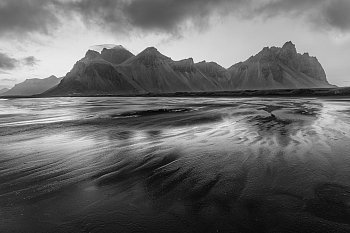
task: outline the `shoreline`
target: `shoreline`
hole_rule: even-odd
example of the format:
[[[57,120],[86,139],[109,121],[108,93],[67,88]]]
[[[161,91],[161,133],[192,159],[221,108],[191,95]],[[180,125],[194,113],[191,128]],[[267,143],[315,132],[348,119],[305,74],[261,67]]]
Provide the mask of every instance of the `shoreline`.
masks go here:
[[[24,96],[0,96],[0,99],[6,99],[29,98],[46,98],[69,97],[195,97],[210,97],[214,98],[219,97],[238,97],[242,98],[249,97],[350,97],[350,87],[343,87],[339,88],[325,88],[303,89],[286,89],[264,90],[243,90],[229,91],[207,92],[186,92],[164,93],[152,93],[124,95],[112,94],[76,94],[56,95],[50,96],[39,94],[40,95]]]

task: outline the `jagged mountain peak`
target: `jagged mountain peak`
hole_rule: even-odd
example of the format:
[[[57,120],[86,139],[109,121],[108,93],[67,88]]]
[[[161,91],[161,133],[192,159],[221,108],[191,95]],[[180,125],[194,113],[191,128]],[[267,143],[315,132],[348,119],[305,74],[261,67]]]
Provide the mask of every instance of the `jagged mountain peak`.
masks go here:
[[[97,45],[94,45],[89,48],[92,50],[94,50],[100,52],[104,49],[127,49],[124,46],[115,44],[101,44]]]
[[[103,47],[103,49],[101,51],[102,54],[102,51],[107,50],[125,50],[130,51],[123,46],[121,45],[116,45],[113,47]]]
[[[148,47],[147,48],[142,51],[144,52],[155,53],[159,53],[158,49],[152,46]]]
[[[267,62],[271,61],[280,60],[285,63],[287,63],[295,59],[298,55],[296,47],[294,43],[290,41],[288,41],[281,47],[274,47],[276,46],[268,47],[264,47],[259,53],[255,55],[250,57],[247,61],[252,62],[259,62],[257,61],[263,62]],[[309,56],[308,52],[305,56]]]
[[[134,56],[134,54],[133,54],[122,46],[120,45],[119,45],[110,49],[106,48],[104,48],[101,52],[101,57],[105,60],[111,63],[116,65],[120,64]]]
[[[201,61],[203,62],[196,63],[195,66],[197,68],[202,72],[208,76],[211,77],[219,78],[223,78],[227,76],[228,74],[226,69],[217,63],[215,62],[211,62]]]
[[[246,61],[253,62],[263,61],[270,60],[274,60],[277,54],[276,53],[276,47],[264,47],[259,53],[254,56],[252,56]],[[280,48],[279,49],[280,51]]]
[[[100,53],[94,50],[89,50],[84,54],[86,55],[75,64],[80,66],[84,64],[86,65],[96,61],[104,61],[104,59],[102,58]]]
[[[147,47],[147,48],[137,55],[138,56],[153,56],[162,58],[166,58],[170,59],[170,58],[166,56],[161,53],[160,53],[158,49],[154,47]]]
[[[213,61],[209,61],[209,62],[205,60],[202,61],[197,63],[194,65],[199,66],[214,67],[226,70],[226,69],[217,63]]]
[[[296,46],[290,40],[281,47],[266,47],[256,55],[251,57],[246,61],[242,63],[238,63],[229,68],[229,72],[241,83],[241,89],[255,89],[294,88],[327,87],[331,87],[327,81],[326,75],[321,65],[316,58],[310,57],[308,53],[301,54],[297,53]]]
[[[100,53],[94,50],[88,50],[85,55],[85,58],[89,59],[93,59],[99,57],[100,55]]]
[[[290,50],[294,52],[296,52],[296,45],[291,41],[289,41],[285,43],[282,47],[282,49],[286,50]]]
[[[184,72],[192,72],[193,70],[194,63],[193,58],[186,58],[188,59],[184,59],[177,61],[172,61],[169,63],[174,70]]]
[[[119,50],[117,49],[127,50],[124,46],[120,45],[117,45],[112,48],[113,49],[114,49]]]
[[[106,47],[102,49],[101,53],[95,50],[91,49],[88,50],[85,55],[78,63],[81,62],[87,64],[97,61],[98,62],[109,62],[115,65],[116,65],[120,64],[134,56],[131,52],[126,49],[121,45],[118,45],[111,48],[106,48]]]
[[[194,62],[193,58],[186,58],[188,59],[184,59],[177,61],[177,62],[185,64],[193,65],[194,63]]]
[[[290,41],[288,42],[286,42],[280,50],[278,56],[280,60],[282,60],[283,63],[289,64],[294,62],[295,64],[295,60],[298,54],[296,48],[296,46]]]
[[[172,60],[171,58],[166,56],[161,53],[154,47],[148,47],[140,53],[134,57],[131,58],[124,63],[127,64],[131,64],[133,63],[142,64],[146,66],[152,66],[157,65],[163,63],[172,62]]]
[[[195,64],[192,58],[175,61],[159,52],[156,47],[149,47],[135,56],[121,46],[106,47],[99,53],[91,50],[86,53],[86,57],[79,61],[56,88],[49,91],[47,95],[59,95],[63,93],[71,95],[109,93],[117,94],[158,93],[190,92],[203,91],[226,91],[244,89],[267,89],[332,87],[327,81],[325,72],[316,58],[310,57],[308,53],[301,54],[297,53],[296,46],[289,40],[281,47],[265,47],[261,51],[244,62],[240,62],[227,69],[214,62],[203,61]]]

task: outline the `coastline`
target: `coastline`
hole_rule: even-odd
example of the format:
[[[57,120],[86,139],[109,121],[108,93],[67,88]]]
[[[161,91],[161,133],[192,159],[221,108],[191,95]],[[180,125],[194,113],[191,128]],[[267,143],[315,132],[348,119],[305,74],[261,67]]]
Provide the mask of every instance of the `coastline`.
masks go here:
[[[350,97],[350,87],[339,87],[337,88],[325,88],[303,89],[287,89],[253,90],[239,90],[231,91],[209,92],[186,92],[164,93],[151,93],[123,95],[102,93],[100,94],[96,93],[86,94],[75,94],[55,95],[51,96],[42,94],[29,96],[0,96],[0,99],[6,99],[29,98],[37,98],[78,97],[194,97],[192,98],[199,97],[238,97],[242,98],[249,97]]]

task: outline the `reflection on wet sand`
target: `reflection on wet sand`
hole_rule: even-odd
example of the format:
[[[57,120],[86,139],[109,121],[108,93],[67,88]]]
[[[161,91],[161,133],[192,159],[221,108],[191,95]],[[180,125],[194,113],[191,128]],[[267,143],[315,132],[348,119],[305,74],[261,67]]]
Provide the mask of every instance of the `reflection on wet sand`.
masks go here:
[[[0,231],[5,232],[222,232],[350,232],[350,159],[349,155],[350,121],[348,114],[350,105],[345,101],[309,99],[264,99],[152,98],[148,99],[128,98],[62,98],[54,101],[42,99],[37,109],[26,110],[28,120],[23,124],[24,112],[11,119],[4,113],[0,119],[1,150],[0,168]],[[10,108],[12,112],[20,112],[22,100],[11,100],[13,103],[0,103],[0,108]],[[63,116],[68,118],[53,122],[47,119]],[[42,109],[39,115],[31,113]],[[26,109],[30,103],[24,103]]]

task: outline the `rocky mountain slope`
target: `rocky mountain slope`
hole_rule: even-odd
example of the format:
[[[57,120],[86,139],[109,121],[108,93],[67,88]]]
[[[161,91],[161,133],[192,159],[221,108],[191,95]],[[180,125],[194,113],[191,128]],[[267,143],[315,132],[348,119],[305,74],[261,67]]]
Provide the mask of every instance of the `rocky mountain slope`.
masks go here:
[[[39,94],[44,92],[60,83],[61,79],[63,78],[58,78],[55,76],[50,76],[50,77],[43,79],[28,79],[21,83],[15,85],[15,86],[1,95],[5,96],[27,96]]]
[[[130,58],[134,56],[131,52],[124,48],[124,47],[120,45],[118,46],[113,47],[115,48],[109,49],[104,48],[101,52],[101,57],[105,60],[111,63],[116,65],[120,64]]]
[[[236,89],[287,89],[310,88],[317,88],[328,87],[332,86],[327,81],[325,72],[316,57],[311,57],[308,53],[301,54],[297,53],[295,46],[292,42],[286,42],[282,48],[272,47],[270,48],[266,47],[261,52],[245,61],[234,65],[228,69],[228,71],[234,81]]]
[[[183,92],[210,91],[219,90],[220,88],[216,80],[202,74],[196,67],[192,58],[179,61],[174,61],[170,58],[165,56],[159,52],[156,48],[151,47],[146,49],[136,56],[126,61],[119,66],[118,70],[130,79],[134,80],[138,85],[142,87],[144,92],[156,93],[177,92]]]
[[[288,89],[333,87],[327,81],[325,72],[316,57],[310,57],[307,53],[303,54],[297,53],[295,46],[292,42],[288,42],[281,48],[275,47],[265,48],[259,53],[245,61],[238,63],[227,69],[214,62],[204,62],[194,63],[192,58],[176,61],[162,54],[154,47],[147,48],[136,56],[121,46],[117,46],[111,49],[104,49],[100,52],[89,50],[83,58],[75,64],[73,68],[57,86],[44,93],[44,95],[54,96],[65,95],[94,95],[111,94],[128,95],[150,93],[199,92],[226,91],[252,89]]]
[[[44,93],[46,95],[75,95],[104,94],[122,94],[120,95],[151,93],[191,92],[206,91],[217,91],[222,89],[217,79],[213,76],[202,73],[192,59],[188,59],[179,61],[174,61],[170,58],[160,53],[156,48],[151,47],[146,49],[136,56],[132,55],[126,56],[123,54],[131,53],[123,48],[113,49],[104,49],[101,53],[90,50],[86,53],[85,57],[78,61],[58,86]],[[110,54],[107,60],[104,54]]]
[[[92,94],[132,94],[141,92],[142,88],[137,85],[133,80],[130,80],[118,71],[114,62],[119,63],[131,56],[132,57],[135,55],[124,56],[126,53],[121,49],[114,51],[107,51],[106,49],[102,51],[105,55],[105,56],[95,51],[91,50],[87,51],[85,57],[78,61],[73,68],[64,78],[59,84],[58,86],[46,92],[47,95],[69,95]],[[108,53],[108,60],[110,61],[104,60],[107,56]]]

